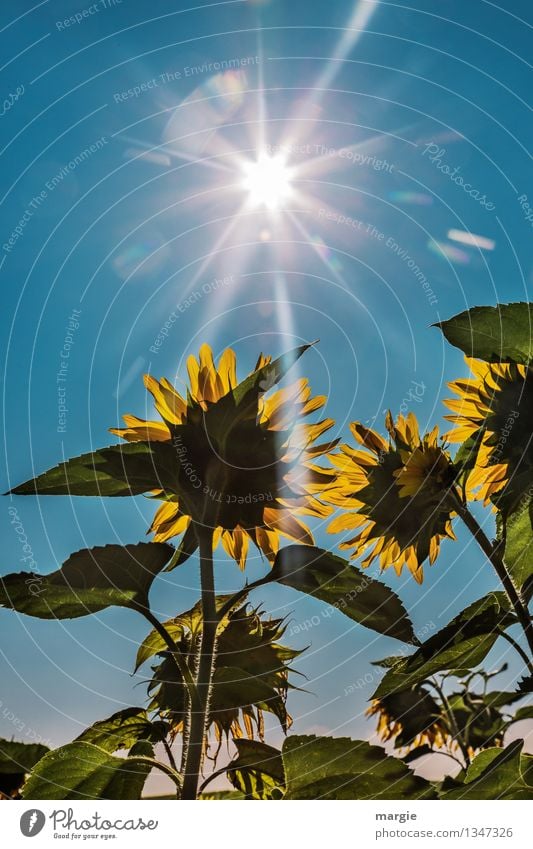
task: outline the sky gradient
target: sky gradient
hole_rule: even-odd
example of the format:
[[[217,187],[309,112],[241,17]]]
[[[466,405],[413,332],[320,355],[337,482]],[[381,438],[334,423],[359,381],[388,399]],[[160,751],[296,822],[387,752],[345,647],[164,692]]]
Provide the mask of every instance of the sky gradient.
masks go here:
[[[384,411],[415,411],[424,429],[443,422],[446,381],[467,374],[464,359],[431,325],[474,305],[530,299],[532,254],[527,180],[531,131],[527,58],[532,20],[529,0],[433,4],[334,0],[328,3],[232,0],[219,3],[47,0],[36,5],[20,0],[0,10],[4,107],[0,123],[3,175],[0,208],[1,236],[3,400],[3,492],[64,459],[116,441],[108,432],[126,411],[147,418],[153,410],[141,379],[145,371],[184,384],[186,357],[208,341],[217,355],[228,345],[237,351],[240,377],[252,368],[260,351],[276,355],[300,343],[319,339],[293,372],[310,378],[313,392],[329,395],[326,414],[336,420],[335,435],[347,438],[349,422],[358,419],[383,431]],[[144,674],[132,675],[135,647],[148,630],[143,620],[130,611],[112,609],[78,621],[46,622],[0,610],[0,736],[30,741],[35,734],[55,745],[69,741],[88,724],[145,699]],[[296,663],[309,692],[289,696],[294,731],[370,737],[374,726],[363,714],[379,675],[369,663],[398,651],[401,645],[339,616],[325,616],[323,604],[280,587],[268,587],[252,598],[270,613],[289,617],[286,639],[297,648],[309,647]],[[146,499],[7,498],[2,511],[3,573],[24,569],[29,545],[37,572],[53,571],[71,552],[86,546],[142,541],[154,508]],[[497,584],[471,539],[457,527],[458,543],[447,542],[419,588],[408,574],[383,576],[399,594],[423,638]],[[246,168],[264,154],[284,158],[292,186],[278,210],[251,203],[245,183]],[[154,611],[163,618],[188,608],[198,597],[198,562],[195,558],[154,584],[151,596]],[[498,644],[487,665],[510,664],[498,687],[511,685],[522,673],[509,646]],[[225,593],[243,583],[236,565],[217,553],[217,589]],[[264,574],[265,564],[252,553],[247,578]],[[316,525],[317,544],[332,547],[339,541]]]

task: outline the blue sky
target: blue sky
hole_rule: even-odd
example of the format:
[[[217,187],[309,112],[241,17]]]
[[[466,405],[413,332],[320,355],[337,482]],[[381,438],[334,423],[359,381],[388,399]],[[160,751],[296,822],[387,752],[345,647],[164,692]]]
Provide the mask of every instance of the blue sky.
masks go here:
[[[244,376],[261,351],[276,354],[302,341],[321,340],[300,363],[315,392],[328,393],[327,414],[336,419],[336,435],[346,436],[350,420],[381,424],[384,410],[412,408],[426,427],[441,421],[446,380],[465,374],[463,358],[429,325],[473,305],[531,299],[531,223],[526,220],[529,121],[527,63],[531,11],[527,0],[507,0],[504,10],[484,0],[440,4],[333,0],[329,4],[277,0],[207,3],[50,1],[37,4],[19,0],[0,11],[4,105],[0,124],[4,174],[0,212],[1,232],[4,490],[66,458],[115,441],[107,432],[123,412],[150,413],[141,377],[145,371],[183,381],[185,358],[207,340],[217,352],[234,346]],[[131,678],[135,645],[148,630],[133,612],[112,610],[80,621],[49,623],[2,612],[0,735],[29,739],[32,730],[56,744],[72,739],[86,724],[145,698],[140,676]],[[362,716],[375,682],[361,682],[374,660],[396,651],[400,645],[338,616],[325,619],[322,605],[280,587],[262,592],[266,611],[290,616],[291,644],[310,647],[298,662],[310,693],[290,697],[295,730],[368,737],[373,728]],[[6,498],[2,517],[5,573],[25,568],[7,508],[16,507],[40,571],[49,572],[81,546],[142,540],[152,508],[144,499],[112,499]],[[402,597],[418,629],[437,627],[496,584],[474,545],[458,527],[458,544],[446,544],[420,589],[409,577],[385,576]],[[293,189],[277,210],[251,205],[243,183],[246,164],[256,161],[262,150],[285,158]],[[193,559],[153,587],[153,609],[165,617],[189,607],[198,595],[197,561]],[[236,566],[220,555],[216,572],[220,592],[239,587],[242,578]],[[509,659],[508,684],[521,673],[506,645],[492,653],[493,664]],[[161,345],[154,344],[173,311],[178,315]],[[317,527],[317,542],[331,547],[336,540]],[[259,558],[250,561],[249,577],[263,574]],[[59,422],[59,385],[67,410]],[[61,352],[70,331],[67,366]]]

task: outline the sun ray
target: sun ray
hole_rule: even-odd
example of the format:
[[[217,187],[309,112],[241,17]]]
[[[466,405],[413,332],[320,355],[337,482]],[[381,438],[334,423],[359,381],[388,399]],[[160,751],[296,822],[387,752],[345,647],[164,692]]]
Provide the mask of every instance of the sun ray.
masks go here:
[[[324,96],[339,72],[343,60],[347,57],[362,35],[379,4],[379,0],[356,0],[353,10],[336,47],[317,80],[310,95],[304,102],[296,118],[296,126],[294,130],[294,135],[289,136],[288,146],[295,146],[298,142],[299,133],[298,121],[304,112],[309,112],[317,114],[318,108]]]

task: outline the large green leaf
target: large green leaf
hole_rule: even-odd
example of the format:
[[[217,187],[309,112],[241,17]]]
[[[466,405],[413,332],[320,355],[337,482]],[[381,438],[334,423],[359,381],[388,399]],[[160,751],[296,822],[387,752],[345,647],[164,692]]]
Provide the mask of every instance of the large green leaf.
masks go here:
[[[436,798],[436,791],[430,783],[416,776],[401,760],[387,756],[382,748],[370,745],[367,741],[355,741],[348,738],[337,738],[306,736],[289,736],[284,742],[282,755],[287,787],[284,798],[288,800],[333,799],[399,799]]]
[[[18,793],[24,782],[26,776],[40,759],[50,751],[46,745],[34,743],[28,744],[0,739],[0,793],[7,797],[15,797]]]
[[[439,327],[448,341],[468,355],[488,362],[513,361],[528,364],[533,357],[533,305],[529,303],[522,303],[499,304],[495,307],[474,307],[435,325]]]
[[[510,611],[510,605],[504,592],[493,592],[470,605],[457,616],[444,628],[432,636],[407,658],[401,658],[390,668],[380,683],[373,697],[380,698],[405,689],[422,682],[440,670],[469,669],[481,663],[498,638],[498,628],[504,629],[515,623],[515,617]]]
[[[106,719],[95,723],[78,736],[74,742],[83,742],[93,744],[110,753],[123,749],[130,749],[140,741],[147,741],[153,743],[162,741],[166,735],[167,727],[162,721],[151,722],[145,709],[137,707],[133,707],[119,711]]]
[[[515,800],[533,800],[533,757],[521,754],[523,740],[516,740],[504,749],[498,748],[487,749],[478,754],[469,767],[463,782],[446,781],[439,797],[446,800],[502,799]]]
[[[160,573],[174,552],[173,547],[165,543],[141,543],[127,546],[112,545],[81,550],[70,556],[60,569],[48,575],[41,575],[34,573],[14,573],[0,578],[0,605],[28,615],[46,619],[75,618],[93,613],[113,605],[128,607],[148,607],[148,593],[155,576]]]
[[[412,625],[401,601],[391,588],[364,573],[352,564],[324,550],[312,546],[292,545],[279,551],[272,572],[272,579],[284,585],[313,596],[325,602],[359,623],[380,633],[411,643],[417,643]]]
[[[93,496],[123,496],[138,495],[159,488],[165,489],[165,483],[175,482],[172,473],[172,462],[175,458],[175,453],[171,443],[154,443],[138,442],[114,445],[73,458],[14,488],[10,493],[20,495],[66,495]]]
[[[280,798],[285,788],[285,780],[283,764],[280,751],[260,741],[243,739],[235,739],[234,743],[237,749],[238,755],[226,768],[228,778],[232,785],[249,799],[265,799]]]
[[[145,782],[151,767],[138,761],[113,756],[101,748],[87,742],[73,742],[49,753],[38,763],[23,789],[23,798],[32,800],[131,799],[139,799]]]

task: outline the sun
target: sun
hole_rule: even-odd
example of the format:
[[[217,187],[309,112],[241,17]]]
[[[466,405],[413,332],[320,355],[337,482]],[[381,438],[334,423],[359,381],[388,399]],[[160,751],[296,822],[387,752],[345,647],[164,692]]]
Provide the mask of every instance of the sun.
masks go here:
[[[281,156],[271,157],[263,153],[256,161],[245,165],[243,169],[244,173],[243,188],[248,191],[250,204],[254,207],[263,206],[270,210],[277,210],[290,195],[292,191],[290,170]]]

